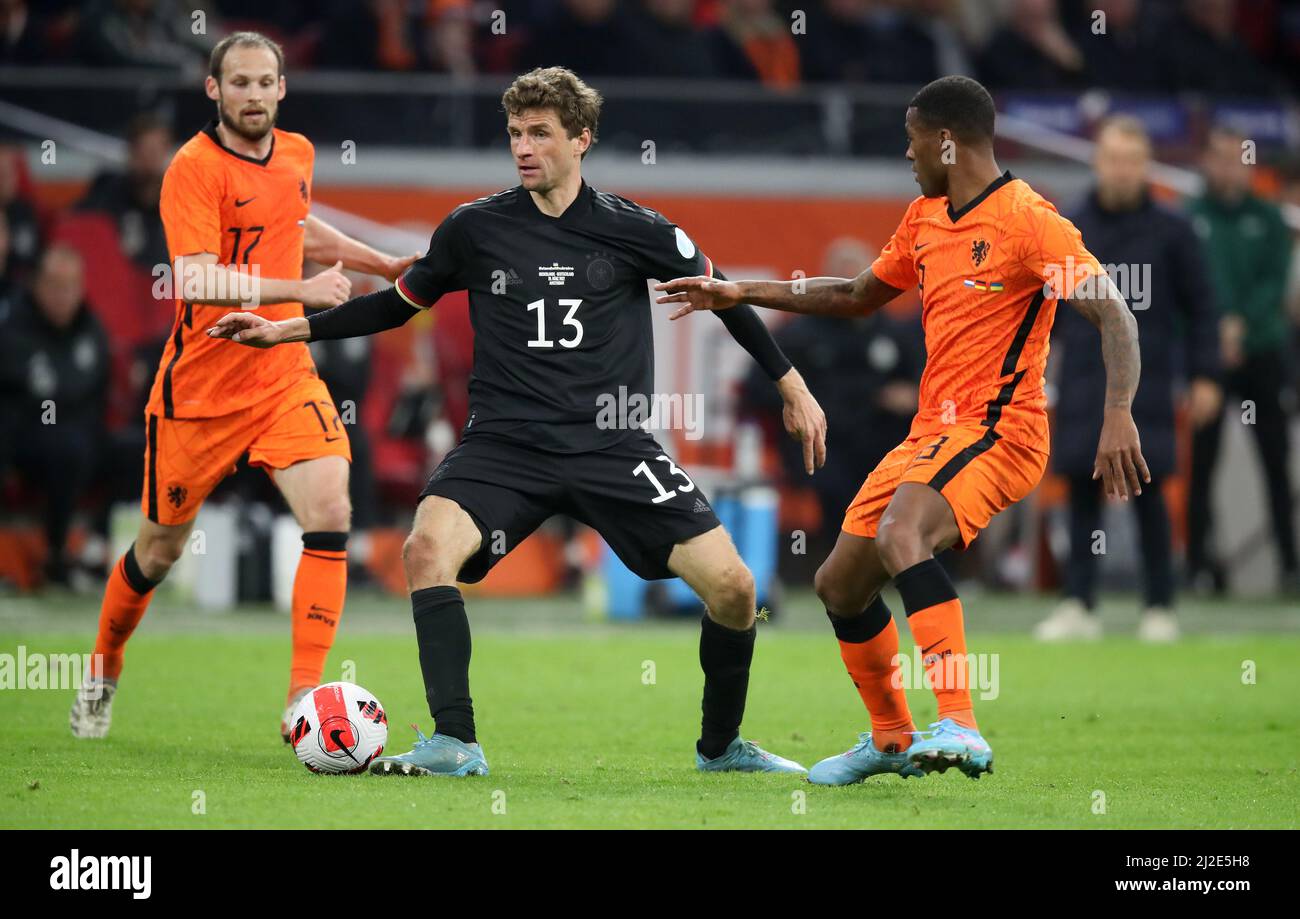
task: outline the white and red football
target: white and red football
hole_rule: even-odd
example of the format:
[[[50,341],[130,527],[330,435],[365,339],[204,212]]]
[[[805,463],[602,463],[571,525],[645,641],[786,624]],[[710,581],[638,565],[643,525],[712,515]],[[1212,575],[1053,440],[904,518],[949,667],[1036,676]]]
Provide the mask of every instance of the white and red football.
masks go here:
[[[302,697],[291,718],[290,742],[298,759],[312,772],[331,774],[352,774],[364,772],[374,758],[381,755],[387,739],[388,727],[385,711],[375,696],[359,686],[346,682],[333,682],[319,686]]]

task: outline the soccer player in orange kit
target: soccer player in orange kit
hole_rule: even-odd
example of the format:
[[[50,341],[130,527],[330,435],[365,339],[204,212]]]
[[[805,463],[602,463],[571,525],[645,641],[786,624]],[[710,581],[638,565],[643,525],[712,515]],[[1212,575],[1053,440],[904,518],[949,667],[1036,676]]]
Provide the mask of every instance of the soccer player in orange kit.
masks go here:
[[[287,716],[301,694],[318,685],[343,606],[346,589],[346,547],[351,511],[348,497],[349,443],[346,431],[304,343],[254,355],[223,347],[204,330],[228,311],[254,307],[270,320],[303,316],[303,307],[334,307],[348,298],[351,283],[341,272],[342,267],[395,280],[416,258],[387,257],[309,215],[314,149],[307,137],[274,128],[279,102],[285,95],[282,50],[258,33],[239,32],[221,41],[212,52],[205,93],[216,103],[218,117],[178,150],[163,179],[160,208],[172,261],[176,316],[146,408],[146,447],[141,525],[135,542],[113,568],[104,595],[92,670],[69,711],[75,737],[106,736],[126,643],[143,616],[154,590],[183,551],[202,502],[245,454],[272,477],[305,533],[292,596],[292,661],[282,737],[287,740]],[[301,276],[304,257],[333,267],[305,281]]]
[[[684,303],[670,318],[742,303],[813,315],[856,316],[874,311],[914,284],[921,290],[927,361],[921,384],[920,405],[907,439],[880,461],[848,508],[836,546],[814,579],[839,641],[841,656],[869,712],[872,727],[851,750],[815,764],[808,779],[817,784],[846,785],[876,774],[922,775],[954,765],[971,778],[992,771],[993,753],[978,731],[966,676],[967,655],[961,602],[934,553],[953,545],[966,548],[994,515],[1030,493],[1044,473],[1050,446],[1043,378],[1057,300],[1066,300],[1099,328],[1107,377],[1105,415],[1094,472],[1108,494],[1125,500],[1150,481],[1130,407],[1140,373],[1136,323],[1125,302],[1070,222],[1024,182],[999,169],[993,155],[995,103],[979,82],[955,75],[934,81],[915,95],[906,111],[907,155],[921,189],[880,257],[855,279],[821,278],[783,282],[683,278],[661,284],[661,303]],[[938,721],[926,732],[916,732],[901,683],[898,630],[879,590],[892,579],[903,601],[910,628],[938,703]]]

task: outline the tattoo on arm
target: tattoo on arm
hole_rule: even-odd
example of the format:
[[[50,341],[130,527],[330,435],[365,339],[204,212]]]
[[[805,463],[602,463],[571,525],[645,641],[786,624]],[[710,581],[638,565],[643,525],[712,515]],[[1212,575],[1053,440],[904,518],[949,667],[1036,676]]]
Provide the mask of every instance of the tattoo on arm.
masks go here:
[[[851,317],[869,314],[897,296],[902,291],[878,280],[868,268],[854,279],[820,277],[783,282],[762,281],[744,282],[741,286],[743,301],[758,306],[809,315]]]
[[[1101,334],[1103,358],[1107,380],[1105,408],[1130,408],[1139,380],[1141,364],[1136,321],[1123,298],[1108,278],[1094,296],[1075,298],[1070,301],[1071,305],[1096,326]]]

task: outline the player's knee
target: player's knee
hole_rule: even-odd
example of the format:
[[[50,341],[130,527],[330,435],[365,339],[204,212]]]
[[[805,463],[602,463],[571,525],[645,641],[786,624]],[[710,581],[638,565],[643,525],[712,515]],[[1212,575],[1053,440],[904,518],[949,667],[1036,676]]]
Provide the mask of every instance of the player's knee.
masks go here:
[[[304,530],[311,532],[346,532],[350,529],[351,517],[351,502],[345,490],[344,492],[323,495],[315,502],[306,515]]]
[[[931,556],[931,548],[926,546],[919,528],[886,513],[879,524],[876,540],[876,547],[884,567],[892,577]]]
[[[436,555],[436,548],[434,539],[427,534],[419,531],[412,531],[405,540],[402,549],[402,556],[404,567],[409,581],[413,574],[420,574],[433,565]]]
[[[725,626],[738,629],[748,628],[752,624],[755,610],[756,592],[753,575],[745,565],[739,561],[721,570],[710,588],[705,601],[714,620]]]
[[[442,539],[433,533],[422,530],[412,530],[403,546],[403,561],[408,584],[414,589],[416,585],[425,586],[431,583],[452,583],[463,560],[454,558],[458,553]]]
[[[819,567],[814,577],[814,589],[819,599],[827,610],[840,615],[849,615],[853,612],[854,600],[848,585],[843,578],[838,576],[828,560]]]
[[[186,540],[184,536],[177,538],[170,535],[152,537],[141,535],[136,541],[133,551],[136,562],[144,576],[152,581],[161,581],[180,557],[184,549]]]

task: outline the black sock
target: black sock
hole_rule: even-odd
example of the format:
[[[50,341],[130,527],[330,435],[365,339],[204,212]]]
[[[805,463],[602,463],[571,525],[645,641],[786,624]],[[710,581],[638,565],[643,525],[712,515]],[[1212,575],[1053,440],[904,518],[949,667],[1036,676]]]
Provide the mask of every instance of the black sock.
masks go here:
[[[903,601],[906,614],[909,619],[916,613],[958,598],[956,591],[946,571],[937,559],[929,558],[902,571],[894,577],[893,582]]]
[[[840,617],[827,610],[827,615],[833,627],[837,640],[848,643],[863,643],[875,637],[887,627],[892,617],[892,613],[883,600],[882,594],[878,594],[862,613],[851,617]]]
[[[437,586],[413,591],[411,598],[419,651],[419,657],[430,713],[435,720],[436,733],[447,735],[467,743],[476,742],[473,708],[469,688],[469,666],[471,655],[471,635],[462,597],[458,588],[451,586]]]
[[[702,707],[702,733],[696,749],[708,760],[720,756],[738,735],[745,707],[750,667],[756,634],[755,625],[744,631],[729,629],[711,620],[706,613],[703,618],[699,652],[700,661],[705,677]]]
[[[145,576],[135,555],[135,546],[134,541],[124,555],[122,564],[124,577],[130,587],[141,595],[147,594],[155,588],[161,581],[152,581]]]

